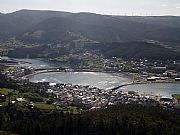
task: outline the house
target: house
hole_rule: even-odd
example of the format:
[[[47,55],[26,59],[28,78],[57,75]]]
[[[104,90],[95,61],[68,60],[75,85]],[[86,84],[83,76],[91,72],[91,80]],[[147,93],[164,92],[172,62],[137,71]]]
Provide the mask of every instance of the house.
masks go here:
[[[148,81],[152,81],[161,80],[161,77],[155,76],[150,76],[152,77],[148,77],[147,80]]]
[[[4,102],[6,100],[6,96],[2,94],[0,94],[0,102]]]
[[[21,102],[25,102],[27,100],[24,98],[16,98],[16,101]]]
[[[160,102],[165,102],[170,103],[168,102],[173,102],[173,100],[172,96],[163,96],[160,98]]]
[[[180,83],[180,78],[175,78],[175,81],[179,81]]]
[[[32,102],[30,102],[26,104],[26,108],[27,107],[31,109],[34,109],[35,108],[35,104]]]
[[[152,70],[155,74],[156,73],[160,74],[165,72],[166,71],[166,67],[153,67]]]
[[[173,70],[168,70],[165,72],[167,75],[167,77],[175,78],[179,77],[179,73],[178,75],[177,71]]]

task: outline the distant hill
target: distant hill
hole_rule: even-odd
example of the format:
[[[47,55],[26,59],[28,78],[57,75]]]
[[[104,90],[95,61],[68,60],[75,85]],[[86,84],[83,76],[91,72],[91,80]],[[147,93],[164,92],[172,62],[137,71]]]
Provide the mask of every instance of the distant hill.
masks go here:
[[[42,21],[43,21],[49,18],[54,17],[60,17],[68,15],[70,13],[64,12],[48,11],[30,10],[22,10],[7,14],[1,14],[0,17],[0,38],[9,37],[14,36],[21,35],[26,32],[30,29],[35,25],[36,25]]]
[[[133,58],[138,59],[142,58],[153,59],[159,59],[163,60],[172,59],[176,60],[180,59],[180,57],[179,52],[172,50],[161,45],[156,43],[140,42],[128,42],[124,43],[114,42],[112,43],[97,43],[92,45],[92,44],[87,46],[88,49],[95,50],[103,54],[104,56],[109,57],[118,57],[128,59]]]
[[[18,39],[26,41],[46,42],[57,41],[61,41],[65,39],[71,39],[72,37],[67,33],[71,32],[75,34],[80,35],[99,42],[121,42],[143,40],[156,40],[164,42],[180,42],[180,25],[178,22],[180,21],[180,17],[162,16],[164,17],[140,17],[118,16],[114,16],[102,15],[90,13],[73,13],[54,11],[49,11],[27,10],[21,10],[16,12],[8,14],[0,14],[0,38],[2,39],[6,37],[16,36]]]
[[[179,27],[180,29],[180,22],[179,24],[180,20],[180,17],[178,16],[146,16],[148,17],[144,16],[117,16],[117,18],[125,19],[128,20],[132,21],[145,23],[148,24],[154,24],[163,25],[171,27]]]

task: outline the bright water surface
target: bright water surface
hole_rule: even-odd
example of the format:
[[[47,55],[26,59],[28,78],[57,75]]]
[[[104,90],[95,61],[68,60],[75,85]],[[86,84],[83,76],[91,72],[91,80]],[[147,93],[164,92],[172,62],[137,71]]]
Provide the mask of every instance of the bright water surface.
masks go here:
[[[139,91],[137,92],[144,94],[142,93],[156,95],[161,95],[168,96],[174,94],[180,94],[180,84],[174,83],[152,83],[150,84],[146,84],[132,85],[126,86],[120,89],[120,90],[131,91]]]
[[[105,89],[114,87],[128,82],[132,82],[132,80],[122,74],[99,73],[93,72],[61,72],[63,73],[57,72],[52,72],[48,73],[38,74],[34,76],[29,80],[34,82],[39,81],[47,81],[57,83],[68,83],[85,85],[89,85]],[[153,94],[160,95],[158,94],[163,95],[180,94],[180,84],[168,83],[161,83],[153,84],[155,83],[151,84],[132,85],[120,88],[119,90],[128,91],[138,91],[141,93]],[[25,66],[31,66],[37,68],[55,67],[57,64],[51,62],[45,61],[43,61],[39,59],[15,59],[17,60],[24,61],[32,63],[33,64],[25,64]]]
[[[31,78],[30,77],[30,81],[36,82],[39,81],[46,81],[56,83],[70,83],[74,84],[87,85],[94,86],[96,87],[105,89],[110,88],[121,85],[126,83],[131,82],[131,79],[130,79],[126,77],[122,75],[124,74],[119,74],[117,75],[108,73],[90,72],[48,72],[50,73],[46,73],[38,74],[36,75]]]

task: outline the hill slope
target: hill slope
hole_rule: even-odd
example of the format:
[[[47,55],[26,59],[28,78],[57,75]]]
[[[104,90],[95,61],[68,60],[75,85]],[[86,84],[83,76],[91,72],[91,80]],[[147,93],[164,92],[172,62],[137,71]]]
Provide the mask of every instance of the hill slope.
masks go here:
[[[16,12],[8,14],[0,14],[0,38],[8,37],[13,36],[18,36],[18,38],[22,40],[31,39],[43,42],[50,40],[62,41],[60,40],[69,36],[65,33],[69,31],[77,34],[81,34],[87,38],[101,42],[119,42],[140,40],[149,39],[157,40],[165,42],[180,42],[180,26],[178,23],[180,19],[179,17],[170,17],[166,16],[162,17],[138,17],[116,16],[101,15],[89,13],[72,13],[53,11],[48,11],[26,10],[21,10]],[[39,30],[45,34],[41,34],[37,38],[31,35],[34,33],[39,33]]]
[[[179,52],[173,50],[165,47],[161,45],[156,43],[140,42],[126,42],[122,43],[115,42],[111,43],[99,43],[88,45],[87,48],[93,50],[97,50],[105,56],[108,57],[119,57],[128,59],[130,58],[141,59],[139,58],[157,59],[165,60],[169,59],[173,59],[175,60],[180,59],[180,57]]]

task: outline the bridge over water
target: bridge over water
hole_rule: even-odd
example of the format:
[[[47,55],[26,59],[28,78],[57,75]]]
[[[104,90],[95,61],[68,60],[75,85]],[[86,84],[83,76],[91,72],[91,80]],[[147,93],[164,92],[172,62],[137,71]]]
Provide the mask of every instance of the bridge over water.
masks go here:
[[[53,72],[60,71],[95,71],[88,68],[73,68],[59,67],[55,67],[53,68],[41,68],[35,69],[36,73],[38,71],[52,71],[50,72],[55,71]]]
[[[135,84],[133,81],[132,83],[128,83],[117,86],[118,87],[111,88],[111,90],[116,90],[122,87]]]

